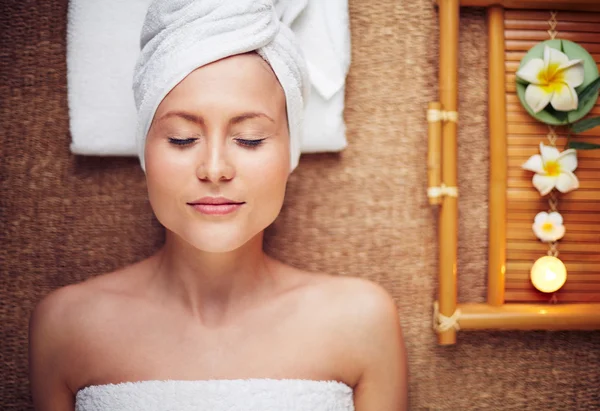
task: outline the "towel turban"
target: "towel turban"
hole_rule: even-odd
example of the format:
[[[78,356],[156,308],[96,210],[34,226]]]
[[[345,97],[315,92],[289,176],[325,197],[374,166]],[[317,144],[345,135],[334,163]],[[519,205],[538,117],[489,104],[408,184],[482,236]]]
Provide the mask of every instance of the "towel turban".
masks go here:
[[[290,142],[290,155],[291,171],[297,166],[300,155],[304,105],[310,89],[310,85],[302,53],[290,28],[280,21],[272,0],[156,0],[151,3],[144,22],[141,35],[141,52],[134,71],[133,88],[138,117],[136,139],[141,166],[145,170],[144,155],[146,137],[157,108],[166,95],[180,82],[195,69],[230,56],[255,51],[271,66],[285,93]]]

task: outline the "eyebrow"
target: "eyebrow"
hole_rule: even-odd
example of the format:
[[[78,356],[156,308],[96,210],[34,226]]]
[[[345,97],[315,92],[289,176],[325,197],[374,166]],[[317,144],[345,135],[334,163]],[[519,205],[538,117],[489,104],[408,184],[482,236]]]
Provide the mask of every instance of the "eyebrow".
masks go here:
[[[160,117],[159,121],[164,120],[168,118],[175,117],[179,117],[187,121],[192,122],[196,124],[203,125],[205,124],[204,117],[191,113],[183,111],[169,111]],[[274,123],[275,122],[271,117],[264,113],[260,112],[246,112],[234,117],[230,119],[229,124],[232,125],[238,124],[247,120],[257,118],[265,118]]]

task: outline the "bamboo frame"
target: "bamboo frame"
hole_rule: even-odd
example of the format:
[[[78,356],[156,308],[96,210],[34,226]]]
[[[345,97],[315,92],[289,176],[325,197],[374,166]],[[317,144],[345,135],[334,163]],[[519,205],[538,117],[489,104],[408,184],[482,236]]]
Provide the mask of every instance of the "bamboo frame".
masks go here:
[[[432,121],[428,119],[429,124],[428,131],[428,189],[435,189],[441,186],[441,159],[442,125],[441,121]],[[438,102],[430,102],[428,108],[428,112],[442,112],[442,105]],[[429,201],[430,205],[438,205],[442,203],[442,198],[439,196],[429,195]]]
[[[504,304],[504,295],[506,248],[506,218],[494,218],[498,216],[506,216],[507,159],[506,154],[506,115],[504,49],[504,11],[502,7],[494,6],[487,9],[488,31],[488,46],[489,72],[488,76],[489,92],[489,113],[495,113],[495,115],[489,115],[490,153],[489,218],[489,231],[488,238],[489,250],[495,250],[494,254],[489,252],[487,303],[493,306],[498,306]]]
[[[457,262],[458,202],[456,197],[444,196],[442,202],[439,217],[439,256],[440,260],[439,273],[439,314],[450,317],[455,313],[457,302],[457,293],[456,272]],[[458,104],[458,43],[459,21],[459,0],[445,0],[439,4],[440,34],[440,68],[439,72],[440,100],[443,110],[456,112]],[[457,187],[457,123],[448,121],[443,124],[442,131],[442,183],[449,187]],[[456,330],[452,328],[438,333],[438,342],[443,345],[456,343]]]
[[[500,6],[504,8],[527,9],[561,9],[577,11],[600,11],[600,4],[598,4],[598,0],[460,0],[460,6],[479,7],[483,7]],[[444,0],[437,0],[438,4]]]
[[[486,304],[467,303],[458,305],[462,312],[459,321],[460,329],[471,330],[493,329],[510,330],[530,330],[534,329],[555,330],[588,330],[600,328],[600,304],[571,304],[567,306],[546,304],[505,304],[501,306],[493,306]]]
[[[529,46],[521,52],[505,53],[505,34],[504,7],[600,11],[600,5],[597,0],[576,0],[572,1],[550,0],[459,0],[436,0],[439,7],[440,33],[440,101],[444,110],[455,111],[457,104],[458,38],[459,6],[488,7],[489,51],[489,117],[490,139],[489,236],[489,258],[487,303],[457,303],[456,263],[457,259],[457,227],[458,221],[457,198],[449,196],[443,196],[439,217],[439,316],[435,321],[453,316],[457,312],[456,326],[438,332],[438,342],[442,345],[454,344],[456,340],[456,329],[465,330],[493,329],[498,330],[583,330],[600,329],[600,303],[542,304],[505,304],[506,284],[510,285],[509,293],[528,293],[518,283],[506,278],[507,237],[511,246],[522,236],[525,229],[507,224],[507,200],[516,192],[522,195],[518,187],[508,187],[510,177],[519,176],[522,170],[516,170],[512,161],[507,158],[507,116],[513,115],[515,105],[520,104],[506,96],[506,83],[507,67],[513,73],[515,64],[505,64],[505,61],[519,61],[524,55]],[[457,129],[455,122],[445,122],[442,128],[442,184],[456,187]],[[585,193],[573,194],[562,202],[563,206],[582,211],[586,209],[581,201],[598,200],[598,190],[589,190]],[[582,259],[572,266],[578,266],[577,281],[586,282],[586,264],[596,264],[594,259]],[[510,211],[527,211],[536,206],[531,200],[520,203],[511,203]],[[584,231],[571,233],[578,237],[578,241],[592,242],[598,239]],[[527,149],[527,126],[523,125],[522,142]],[[591,170],[578,173],[593,178],[597,170]]]

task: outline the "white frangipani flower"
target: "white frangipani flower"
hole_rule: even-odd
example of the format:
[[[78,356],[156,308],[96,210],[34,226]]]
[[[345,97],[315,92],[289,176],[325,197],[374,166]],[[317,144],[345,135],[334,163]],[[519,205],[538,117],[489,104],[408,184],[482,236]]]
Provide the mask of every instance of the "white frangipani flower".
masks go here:
[[[551,192],[554,187],[560,192],[565,193],[579,188],[579,181],[573,172],[577,167],[577,158],[575,149],[568,149],[560,153],[557,148],[552,146],[546,146],[540,142],[540,154],[532,155],[522,166],[522,168],[537,173],[533,176],[532,183],[542,196]]]
[[[535,114],[540,112],[550,103],[556,111],[570,111],[578,108],[578,96],[575,89],[584,82],[584,67],[581,59],[569,60],[567,55],[556,49],[545,46],[543,55],[543,59],[535,58],[528,61],[521,69],[516,72],[516,76],[529,83],[525,92],[525,100]]]
[[[536,215],[534,221],[532,228],[536,236],[543,242],[552,242],[557,241],[563,237],[565,233],[565,228],[563,224],[563,219],[560,213],[554,211],[549,213],[545,212],[541,212]]]

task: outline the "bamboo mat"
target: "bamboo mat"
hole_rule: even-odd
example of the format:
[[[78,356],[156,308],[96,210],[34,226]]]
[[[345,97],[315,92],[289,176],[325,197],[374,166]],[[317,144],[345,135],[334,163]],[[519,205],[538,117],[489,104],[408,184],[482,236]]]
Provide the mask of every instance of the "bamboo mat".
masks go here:
[[[410,397],[412,410],[482,410],[594,409],[600,406],[600,340],[598,332],[459,333],[457,346],[439,347],[431,328],[432,305],[436,290],[437,247],[436,218],[426,199],[426,105],[437,97],[437,14],[429,0],[350,0],[353,64],[348,82],[346,114],[350,146],[344,153],[305,156],[291,179],[282,215],[268,231],[267,248],[277,257],[303,268],[369,278],[382,284],[395,297],[401,313],[410,362]],[[0,322],[2,342],[0,349],[0,410],[31,410],[27,377],[27,318],[36,301],[53,289],[132,262],[151,254],[162,243],[162,231],[152,217],[146,199],[143,175],[134,159],[72,157],[68,150],[69,142],[65,55],[66,0],[41,2],[18,0],[2,2],[0,17],[0,155],[0,211],[2,234],[0,292]],[[486,122],[486,32],[483,10],[464,11],[461,22],[459,162],[459,301],[484,301],[486,268],[488,148]]]
[[[540,211],[547,211],[549,207],[546,198],[542,198],[531,183],[532,173],[520,167],[532,155],[539,153],[539,143],[550,144],[547,135],[551,129],[532,118],[519,103],[515,87],[515,76],[520,60],[532,43],[550,39],[548,29],[551,12],[510,10],[505,13],[505,32],[508,178],[507,185],[507,234],[505,300],[509,302],[547,302],[551,299],[555,302],[600,302],[600,150],[578,150],[578,166],[576,173],[580,181],[580,188],[570,193],[558,196],[558,210],[563,216],[567,234],[558,242],[559,258],[565,263],[568,272],[566,284],[557,293],[547,294],[535,290],[529,279],[530,270],[534,261],[548,252],[548,245],[541,243],[535,236],[531,228],[534,216]],[[570,12],[560,12],[555,13],[557,38],[575,41],[589,50],[596,62],[600,65],[600,13]],[[600,142],[600,127],[572,137],[573,141]],[[556,127],[557,147],[562,151],[567,141],[567,131],[565,127]],[[596,103],[591,115],[600,115],[600,103]]]

